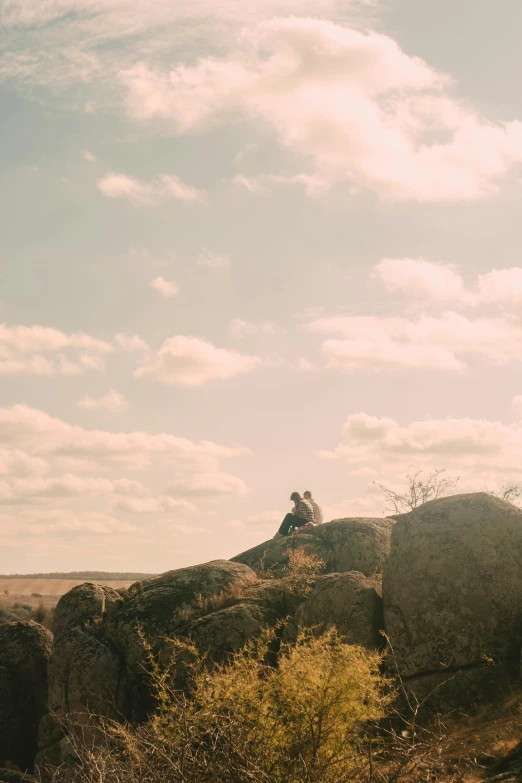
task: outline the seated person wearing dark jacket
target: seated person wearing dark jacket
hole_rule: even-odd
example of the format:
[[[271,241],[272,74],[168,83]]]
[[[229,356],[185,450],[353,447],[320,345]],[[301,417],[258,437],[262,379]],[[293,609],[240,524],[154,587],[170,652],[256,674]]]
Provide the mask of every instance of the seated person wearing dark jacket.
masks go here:
[[[297,492],[293,492],[289,499],[294,502],[294,507],[292,512],[286,515],[275,537],[283,536],[287,536],[295,530],[309,524],[315,524],[315,519],[314,510],[310,502],[306,500]]]

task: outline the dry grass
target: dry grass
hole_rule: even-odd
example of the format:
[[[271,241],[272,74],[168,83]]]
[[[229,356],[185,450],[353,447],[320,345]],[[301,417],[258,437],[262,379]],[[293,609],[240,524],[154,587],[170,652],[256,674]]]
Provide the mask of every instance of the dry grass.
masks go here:
[[[31,597],[35,593],[48,597],[56,597],[56,601],[63,595],[69,591],[74,587],[86,582],[88,580],[47,579],[43,578],[28,579],[17,578],[4,578],[0,580],[0,596],[8,597],[5,591],[8,591],[8,595],[17,595],[18,599]],[[123,580],[101,580],[96,583],[107,585],[114,589],[127,588],[134,582]]]

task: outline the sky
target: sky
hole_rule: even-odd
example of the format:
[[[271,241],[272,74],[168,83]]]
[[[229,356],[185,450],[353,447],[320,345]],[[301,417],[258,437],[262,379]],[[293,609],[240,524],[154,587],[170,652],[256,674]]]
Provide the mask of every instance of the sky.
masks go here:
[[[101,0],[0,0],[0,573],[92,570],[158,572],[234,555],[271,537],[289,509],[290,492],[310,489],[329,519],[386,514],[377,482],[400,490],[408,471],[445,469],[461,491],[495,491],[522,480],[522,93],[519,88],[521,4],[516,0],[421,3],[416,0]]]

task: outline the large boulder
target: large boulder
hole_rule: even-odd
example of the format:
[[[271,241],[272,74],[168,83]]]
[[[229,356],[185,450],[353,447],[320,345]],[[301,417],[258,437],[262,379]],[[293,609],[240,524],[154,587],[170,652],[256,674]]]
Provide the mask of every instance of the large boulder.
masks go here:
[[[384,639],[381,633],[384,627],[382,600],[379,594],[379,585],[377,581],[358,572],[347,572],[339,574],[332,574],[321,577],[305,601],[298,607],[296,615],[296,624],[299,629],[310,628],[320,635],[334,626],[348,643],[362,646],[372,650],[382,648]]]
[[[320,558],[325,564],[325,571],[331,573],[358,571],[366,576],[382,573],[383,568],[390,549],[391,533],[395,521],[387,518],[353,518],[336,520],[313,528],[296,536],[270,540],[232,558],[232,562],[243,563],[258,573],[268,572],[276,576],[284,574],[288,559],[288,550],[298,547]]]
[[[257,581],[255,573],[247,566],[229,561],[213,561],[208,563],[175,570],[149,580],[137,583],[129,589],[128,597],[123,606],[106,625],[105,632],[122,652],[129,667],[134,671],[141,670],[144,660],[144,650],[143,639],[157,651],[164,638],[174,634],[189,621],[210,611],[205,605],[205,601],[221,596],[236,596],[238,601],[247,586]]]
[[[486,659],[499,665],[519,661],[522,642],[522,510],[485,493],[452,496],[432,501],[407,514],[398,517],[393,531],[391,552],[384,569],[383,592],[386,631],[391,643],[394,661],[404,678],[419,681],[419,693],[437,688],[437,677],[448,679],[460,670],[466,670],[467,690],[471,691],[469,670],[481,670]]]
[[[53,631],[56,637],[71,624],[91,624],[113,614],[123,603],[121,596],[112,588],[93,583],[84,583],[73,588],[61,598],[56,607],[53,622]]]
[[[47,696],[47,664],[51,653],[52,639],[51,631],[32,621],[6,623],[0,626],[0,768],[13,764],[24,770],[31,771],[37,750],[37,740],[38,722],[46,710]]]

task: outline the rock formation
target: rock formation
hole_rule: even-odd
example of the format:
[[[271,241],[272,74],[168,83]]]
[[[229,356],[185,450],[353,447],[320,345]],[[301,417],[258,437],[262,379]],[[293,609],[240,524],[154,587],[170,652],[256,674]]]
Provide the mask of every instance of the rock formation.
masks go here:
[[[10,764],[18,766],[23,770],[31,770],[36,752],[38,724],[46,709],[47,699],[47,664],[51,653],[52,635],[49,631],[31,620],[22,622],[11,622],[0,625],[0,769]]]
[[[398,517],[392,535],[391,552],[384,569],[383,592],[386,630],[391,642],[396,665],[422,699],[436,687],[442,704],[444,698],[458,702],[465,693],[473,694],[475,682],[479,691],[485,681],[491,681],[492,670],[484,672],[483,663],[502,664],[503,671],[511,663],[518,664],[522,642],[522,510],[484,493],[447,497],[426,503],[410,513]],[[457,673],[461,673],[444,688],[439,687]]]
[[[340,574],[332,574],[321,577],[308,597],[299,607],[296,614],[296,624],[298,628],[314,628],[316,633],[323,633],[334,626],[348,643],[360,645],[369,649],[384,648],[384,638],[381,633],[384,628],[382,600],[378,592],[380,588],[379,580],[369,578],[358,572],[347,572]]]
[[[258,573],[263,572],[278,576],[283,572],[287,563],[287,551],[295,546],[321,558],[325,564],[325,571],[331,573],[357,571],[366,576],[370,576],[382,573],[383,567],[390,550],[391,534],[394,523],[392,519],[353,518],[333,521],[314,528],[297,536],[279,539],[272,539],[249,550],[233,558],[233,561],[247,565]]]
[[[222,662],[265,628],[282,621],[281,636],[290,642],[301,629],[312,627],[319,635],[334,625],[346,640],[373,650],[383,648],[383,627],[391,643],[385,657],[391,674],[397,665],[407,689],[436,709],[469,704],[518,667],[522,642],[522,511],[485,493],[441,498],[395,519],[339,519],[293,538],[269,541],[234,558],[181,569],[133,585],[123,597],[109,588],[84,583],[61,598],[56,610],[54,644],[49,661],[52,635],[34,623],[11,623],[0,627],[0,769],[10,761],[30,770],[36,746],[36,722],[40,719],[36,768],[46,783],[45,767],[63,763],[74,765],[74,732],[89,736],[88,713],[137,722],[145,719],[154,706],[146,672],[149,652],[164,662],[172,652],[170,639],[190,640],[207,656],[208,666]],[[319,556],[327,566],[306,595],[286,572],[289,550],[296,547]],[[43,716],[46,700],[51,713]],[[48,698],[46,672],[48,660]]]

